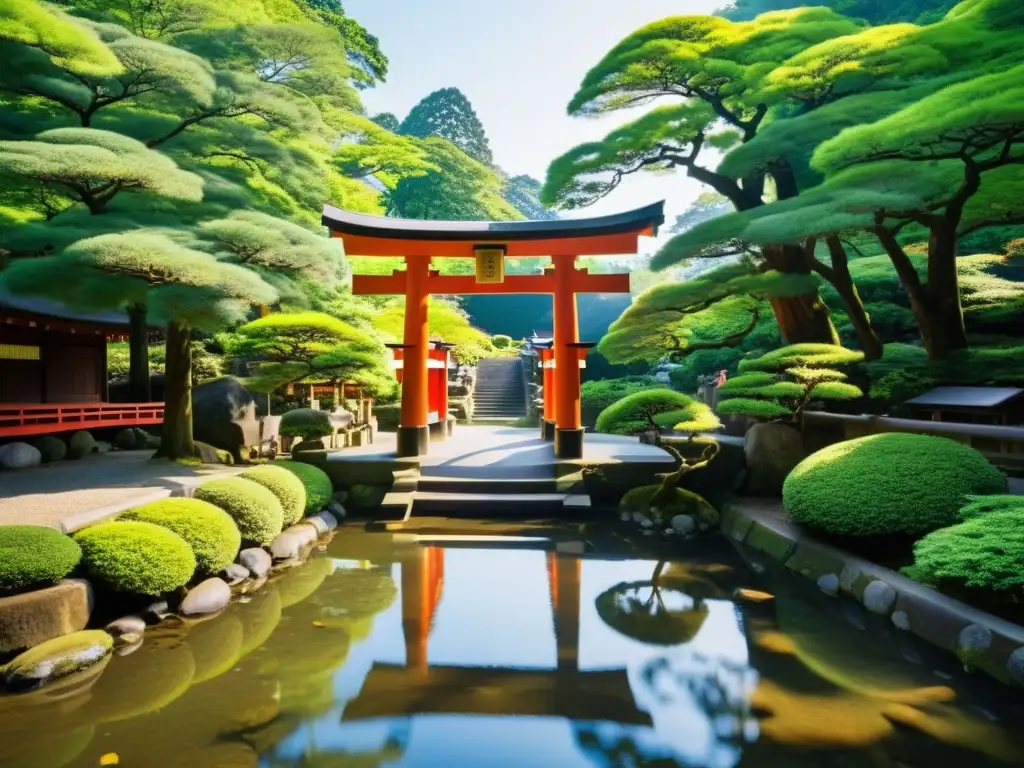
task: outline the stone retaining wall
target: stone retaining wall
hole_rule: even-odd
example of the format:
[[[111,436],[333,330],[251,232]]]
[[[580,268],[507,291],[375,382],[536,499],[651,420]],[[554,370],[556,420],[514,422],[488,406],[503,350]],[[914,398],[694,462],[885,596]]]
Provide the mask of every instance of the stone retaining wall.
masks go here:
[[[982,670],[1004,683],[1024,686],[1024,628],[972,607],[909,579],[891,570],[813,539],[786,517],[777,499],[739,499],[724,504],[720,527],[726,536],[783,563],[787,568],[816,582],[824,593],[855,599],[871,612],[890,619],[896,627],[954,654],[967,666]]]

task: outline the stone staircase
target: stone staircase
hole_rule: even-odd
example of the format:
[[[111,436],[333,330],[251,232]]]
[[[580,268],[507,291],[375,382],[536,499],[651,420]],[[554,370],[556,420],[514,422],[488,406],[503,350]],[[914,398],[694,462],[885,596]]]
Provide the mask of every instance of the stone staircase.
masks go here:
[[[477,378],[473,395],[473,422],[511,422],[526,415],[526,403],[521,359],[517,358],[494,358],[481,360],[477,366]]]

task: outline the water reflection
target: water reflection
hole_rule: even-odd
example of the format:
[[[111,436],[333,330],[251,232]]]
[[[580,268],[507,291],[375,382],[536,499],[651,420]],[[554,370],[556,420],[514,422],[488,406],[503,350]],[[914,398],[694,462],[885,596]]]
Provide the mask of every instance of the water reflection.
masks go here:
[[[118,753],[121,766],[281,768],[285,766],[553,766],[681,766],[703,768],[952,764],[1018,764],[1021,744],[1014,732],[969,706],[951,681],[936,677],[930,666],[907,661],[902,639],[878,643],[835,613],[839,601],[819,603],[791,593],[785,583],[758,582],[730,550],[711,541],[678,562],[607,558],[461,542],[426,547],[400,538],[344,531],[323,555],[281,576],[219,617],[179,629],[154,629],[136,653],[112,659],[105,672],[18,699],[0,698],[0,766],[52,768],[96,766],[102,754]],[[740,586],[771,591],[776,598],[755,604],[731,598]]]

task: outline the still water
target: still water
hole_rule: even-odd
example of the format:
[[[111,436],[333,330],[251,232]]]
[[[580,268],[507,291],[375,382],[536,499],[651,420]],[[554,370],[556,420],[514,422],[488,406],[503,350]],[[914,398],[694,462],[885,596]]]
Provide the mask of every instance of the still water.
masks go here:
[[[112,659],[98,675],[70,686],[0,701],[0,766],[42,768],[112,764],[153,768],[460,766],[563,768],[598,766],[678,766],[713,768],[740,766],[1024,766],[1024,739],[1017,731],[1024,709],[1014,693],[957,669],[942,655],[783,574],[755,571],[723,538],[696,542],[664,552],[590,543],[585,554],[571,554],[539,540],[395,536],[346,528],[319,555],[220,616],[191,626],[151,630],[139,651]]]

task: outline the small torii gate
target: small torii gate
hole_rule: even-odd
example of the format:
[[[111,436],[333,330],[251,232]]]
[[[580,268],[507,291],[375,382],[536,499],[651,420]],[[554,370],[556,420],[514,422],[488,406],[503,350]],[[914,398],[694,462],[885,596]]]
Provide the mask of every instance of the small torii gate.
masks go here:
[[[545,293],[554,295],[554,341],[549,366],[553,366],[551,386],[544,385],[546,436],[552,435],[557,458],[583,458],[583,430],[581,425],[579,360],[590,345],[579,343],[576,293],[629,293],[629,274],[592,274],[575,266],[577,256],[637,254],[639,236],[654,236],[664,220],[663,201],[633,211],[601,217],[547,221],[484,222],[411,220],[365,215],[325,205],[321,221],[334,237],[341,238],[347,256],[404,257],[406,269],[386,276],[353,275],[353,295],[406,295],[402,364],[402,405],[397,440],[398,457],[413,457],[427,454],[430,440],[428,367],[431,348],[428,331],[428,300],[430,295]],[[540,275],[504,275],[504,258],[550,257],[551,265]],[[475,258],[476,275],[441,275],[430,267],[433,257]],[[447,419],[446,409],[438,418]],[[443,424],[439,438],[447,431]]]

